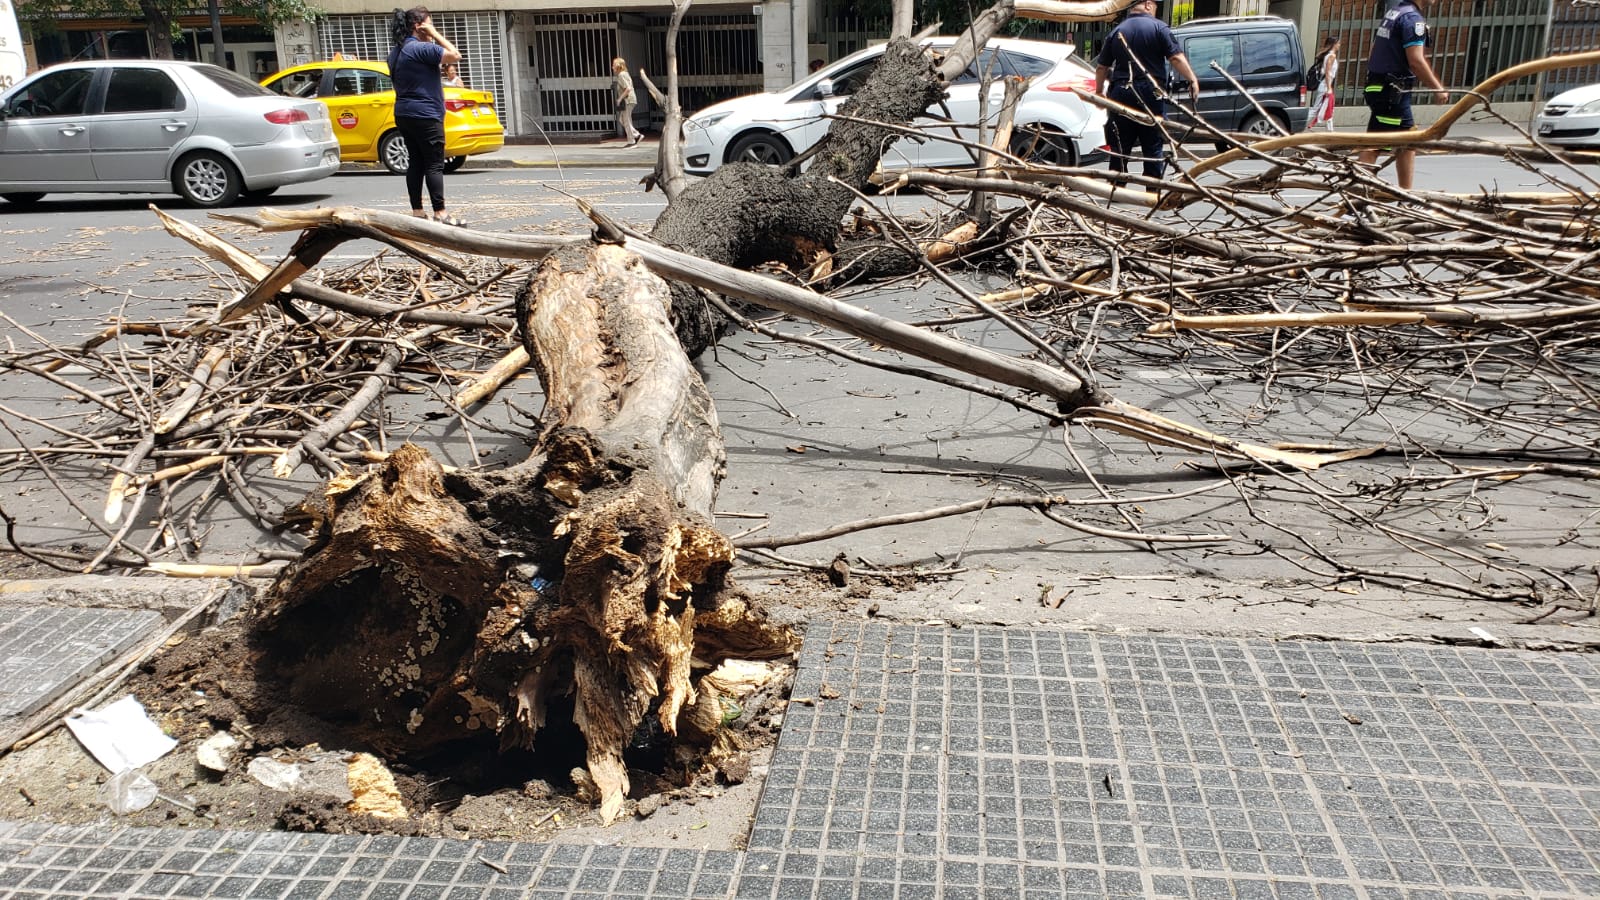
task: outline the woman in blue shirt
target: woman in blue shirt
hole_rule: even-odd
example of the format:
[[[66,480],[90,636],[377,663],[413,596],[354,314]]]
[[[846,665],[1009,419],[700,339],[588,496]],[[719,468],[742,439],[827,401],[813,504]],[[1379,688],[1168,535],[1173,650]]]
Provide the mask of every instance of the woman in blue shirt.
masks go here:
[[[393,46],[387,59],[396,97],[394,109],[396,125],[407,147],[409,159],[405,177],[412,215],[426,218],[422,204],[422,185],[426,182],[435,220],[460,226],[461,222],[446,212],[443,174],[445,137],[443,121],[445,112],[440,65],[460,62],[461,54],[432,24],[429,10],[419,6],[407,10],[395,9],[392,20]]]

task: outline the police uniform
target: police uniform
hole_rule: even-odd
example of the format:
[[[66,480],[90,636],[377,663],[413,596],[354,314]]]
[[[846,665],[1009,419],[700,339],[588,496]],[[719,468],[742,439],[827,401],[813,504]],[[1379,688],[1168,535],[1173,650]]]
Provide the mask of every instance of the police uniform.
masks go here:
[[[1147,111],[1160,120],[1164,115],[1164,104],[1159,94],[1167,79],[1167,60],[1181,52],[1180,46],[1166,23],[1144,12],[1131,13],[1102,43],[1096,62],[1109,68],[1108,98],[1131,108]],[[1154,178],[1162,177],[1165,135],[1159,123],[1146,125],[1113,113],[1108,121],[1107,136],[1112,152],[1110,164],[1113,171],[1125,172],[1134,146],[1140,146],[1144,175]]]
[[[1412,3],[1403,1],[1388,11],[1377,26],[1367,68],[1368,72],[1364,98],[1371,112],[1367,128],[1369,132],[1401,131],[1414,127],[1410,92],[1417,82],[1406,56],[1407,47],[1427,45],[1430,38],[1427,25],[1422,15]]]

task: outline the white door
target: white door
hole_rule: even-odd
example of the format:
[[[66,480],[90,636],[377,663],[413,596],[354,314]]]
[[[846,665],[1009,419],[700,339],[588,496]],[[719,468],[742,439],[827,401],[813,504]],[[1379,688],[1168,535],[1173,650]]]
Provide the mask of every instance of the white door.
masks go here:
[[[939,140],[953,136],[963,141],[976,142],[980,136],[976,126],[980,113],[979,91],[982,78],[986,75],[990,80],[988,105],[985,110],[991,125],[996,121],[1004,98],[1004,71],[998,53],[988,47],[979,54],[979,58],[951,83],[944,106],[948,109],[949,119],[938,105],[916,122],[930,137],[919,146],[913,144],[912,161],[921,167],[974,165],[974,152],[964,145],[951,140]]]

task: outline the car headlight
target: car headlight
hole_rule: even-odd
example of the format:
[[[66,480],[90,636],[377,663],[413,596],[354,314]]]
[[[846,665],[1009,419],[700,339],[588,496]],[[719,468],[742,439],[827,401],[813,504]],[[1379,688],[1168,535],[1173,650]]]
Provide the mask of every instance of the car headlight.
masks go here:
[[[1568,115],[1581,115],[1600,114],[1600,99],[1597,99],[1581,105],[1572,110]]]
[[[690,129],[709,129],[725,119],[732,113],[730,112],[721,112],[702,117],[695,117],[687,120],[686,127]]]

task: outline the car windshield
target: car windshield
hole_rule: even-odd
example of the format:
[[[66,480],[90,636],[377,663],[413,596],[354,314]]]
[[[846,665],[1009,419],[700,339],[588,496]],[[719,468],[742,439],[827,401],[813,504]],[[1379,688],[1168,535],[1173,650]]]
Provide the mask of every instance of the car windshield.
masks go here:
[[[826,64],[820,71],[810,73],[803,78],[797,81],[793,87],[813,87],[824,78],[831,78],[836,80],[854,70],[854,66],[847,70],[839,68],[843,59]],[[936,43],[930,42],[923,45],[933,47],[938,53],[946,52],[952,45],[947,41]],[[881,50],[871,58],[874,65],[881,54]],[[870,75],[870,68],[866,70]]]
[[[273,92],[262,86],[230,70],[213,65],[194,66],[194,70],[236,97],[257,96],[271,96]]]

